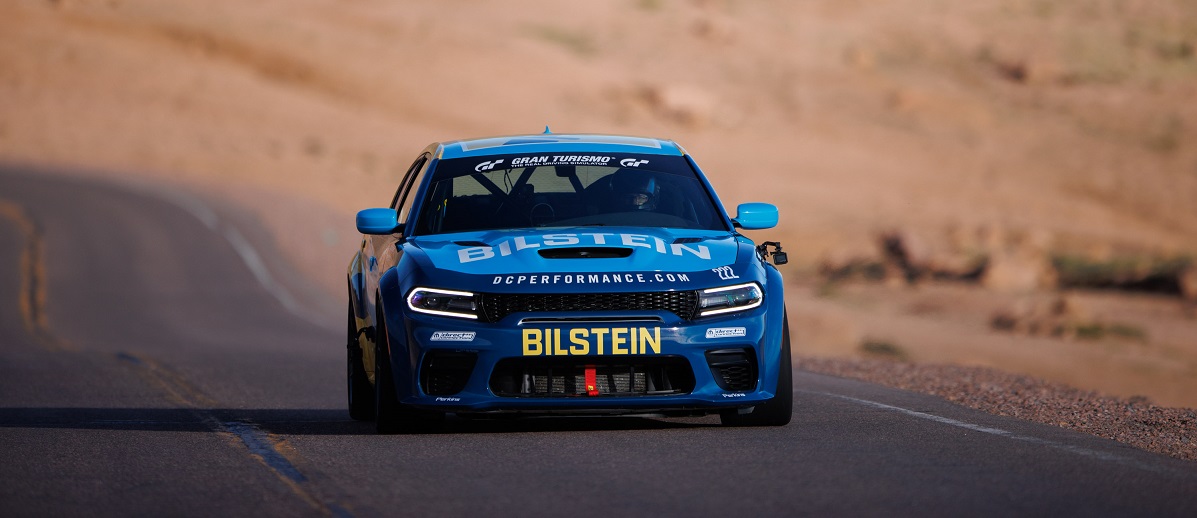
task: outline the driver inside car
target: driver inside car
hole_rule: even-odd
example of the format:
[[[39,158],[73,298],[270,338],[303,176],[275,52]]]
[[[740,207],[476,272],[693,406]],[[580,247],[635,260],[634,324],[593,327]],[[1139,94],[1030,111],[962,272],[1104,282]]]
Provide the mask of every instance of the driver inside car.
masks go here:
[[[656,210],[659,201],[660,191],[660,184],[652,174],[639,171],[622,170],[615,173],[611,181],[611,189],[614,205],[621,211],[627,212]]]

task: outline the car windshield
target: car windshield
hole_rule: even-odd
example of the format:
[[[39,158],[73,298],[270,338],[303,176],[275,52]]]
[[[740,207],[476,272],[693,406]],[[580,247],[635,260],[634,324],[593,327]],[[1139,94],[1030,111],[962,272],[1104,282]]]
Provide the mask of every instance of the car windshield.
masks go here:
[[[689,229],[727,230],[712,199],[684,157],[652,155],[543,155],[509,156],[443,160],[437,166],[426,192],[416,224],[416,235],[531,227],[608,226],[661,227]]]

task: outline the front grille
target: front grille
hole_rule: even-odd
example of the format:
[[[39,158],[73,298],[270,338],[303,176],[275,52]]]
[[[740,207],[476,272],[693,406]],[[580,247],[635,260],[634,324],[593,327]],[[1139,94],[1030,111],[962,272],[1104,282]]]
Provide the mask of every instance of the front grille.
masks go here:
[[[420,370],[420,378],[421,388],[427,395],[451,395],[460,392],[466,385],[475,365],[477,358],[476,353],[471,353],[444,351],[431,351],[426,354]]]
[[[697,310],[698,298],[696,291],[674,291],[619,293],[532,294],[480,294],[483,317],[486,322],[496,322],[514,312],[581,312],[604,311],[643,311],[662,310],[671,312],[685,320],[692,320]]]
[[[716,383],[723,389],[729,391],[749,391],[755,389],[757,382],[757,366],[754,352],[750,349],[720,349],[706,352],[706,358]]]
[[[490,378],[491,391],[501,397],[589,397],[585,380],[587,367],[595,369],[598,396],[650,396],[691,393],[695,383],[688,361],[678,356],[656,356],[652,357],[626,357],[615,359],[591,357],[584,361],[565,358],[511,358],[500,360]]]

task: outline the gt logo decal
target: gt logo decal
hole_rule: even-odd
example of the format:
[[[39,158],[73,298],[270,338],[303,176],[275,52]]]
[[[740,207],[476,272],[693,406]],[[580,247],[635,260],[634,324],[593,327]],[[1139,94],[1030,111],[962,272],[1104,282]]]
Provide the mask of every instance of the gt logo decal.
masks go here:
[[[643,164],[648,163],[648,160],[638,160],[631,158],[626,158],[620,161],[620,165],[624,167],[638,167]]]
[[[648,354],[660,354],[660,328],[624,328],[573,328],[564,333],[562,329],[524,329],[522,337],[523,356],[559,356]],[[563,342],[563,338],[569,342]]]
[[[482,162],[475,166],[474,170],[478,172],[491,170],[498,165],[504,162],[503,158],[498,160],[490,161],[486,161]]]

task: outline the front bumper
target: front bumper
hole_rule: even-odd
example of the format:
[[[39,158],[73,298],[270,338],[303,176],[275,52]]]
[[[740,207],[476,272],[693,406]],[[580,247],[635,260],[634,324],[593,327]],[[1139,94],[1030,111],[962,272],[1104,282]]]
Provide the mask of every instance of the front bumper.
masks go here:
[[[740,313],[688,322],[664,311],[657,315],[569,315],[558,321],[545,314],[513,314],[494,324],[405,312],[387,317],[390,332],[390,355],[399,402],[409,407],[455,413],[574,413],[578,414],[669,413],[699,414],[757,405],[775,397],[780,349],[781,320],[772,321],[764,307]]]

